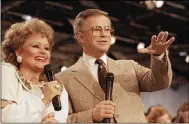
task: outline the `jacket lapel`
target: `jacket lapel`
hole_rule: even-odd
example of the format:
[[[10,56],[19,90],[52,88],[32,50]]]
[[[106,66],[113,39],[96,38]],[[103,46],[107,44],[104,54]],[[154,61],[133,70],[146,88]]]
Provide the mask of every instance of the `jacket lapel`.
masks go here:
[[[76,73],[74,75],[76,79],[76,81],[77,79],[80,84],[81,82],[81,86],[82,85],[97,98],[101,101],[104,100],[105,96],[104,98],[104,93],[99,84],[95,79],[88,68],[84,63],[81,57],[76,64],[75,65],[75,66],[72,71]]]
[[[98,101],[103,101],[105,99],[105,95],[102,89],[99,84],[95,79],[88,68],[84,63],[82,59],[83,58],[80,58],[77,63],[76,63],[74,68],[71,70],[76,73],[74,75],[76,79],[77,81],[78,79],[78,82],[82,85],[98,99],[100,100]],[[120,79],[118,75],[120,75],[120,71],[121,72],[119,67],[116,63],[115,60],[111,59],[112,58],[107,57],[107,63],[108,69],[107,67],[108,72],[112,72],[114,74],[114,88],[120,85],[115,84],[115,83],[119,83]],[[115,102],[117,97],[118,97],[119,94],[116,94],[113,88],[113,101]]]
[[[116,86],[120,86],[119,82],[120,84],[120,76],[118,75],[122,75],[120,73],[122,72],[120,71],[121,69],[115,61],[116,60],[110,59],[112,58],[107,57],[108,71],[108,72],[112,72],[114,75],[113,89],[112,98],[115,103],[117,97],[120,97],[117,95],[120,95],[116,92],[114,92],[115,90],[114,89],[118,89],[118,87]]]

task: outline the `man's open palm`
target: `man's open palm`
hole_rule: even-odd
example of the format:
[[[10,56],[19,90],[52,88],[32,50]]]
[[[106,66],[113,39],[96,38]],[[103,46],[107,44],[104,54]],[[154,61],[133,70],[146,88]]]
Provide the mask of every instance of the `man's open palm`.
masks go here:
[[[166,52],[166,51],[173,42],[174,42],[175,38],[173,37],[172,37],[168,40],[167,41],[168,36],[168,32],[167,31],[165,32],[161,32],[157,35],[159,36],[153,35],[151,39],[151,43],[149,47],[140,49],[137,51],[140,53],[157,54],[158,54],[160,55]]]

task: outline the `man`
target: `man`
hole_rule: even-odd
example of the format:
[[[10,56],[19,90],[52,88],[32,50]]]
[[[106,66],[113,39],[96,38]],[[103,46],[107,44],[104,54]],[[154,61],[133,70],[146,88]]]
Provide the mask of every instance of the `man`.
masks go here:
[[[160,90],[169,87],[172,78],[172,74],[170,62],[167,55],[167,50],[170,44],[172,44],[174,40],[174,37],[167,41],[168,32],[161,32],[158,36],[154,35],[152,38],[150,46],[146,48],[140,50],[141,53],[146,53],[151,54],[151,69],[146,68],[142,66],[131,60],[119,60],[117,61],[113,60],[106,55],[106,53],[111,45],[111,37],[113,34],[113,29],[111,26],[111,22],[108,17],[108,13],[97,9],[90,9],[80,12],[75,19],[74,26],[74,32],[78,43],[82,46],[83,50],[83,56],[79,59],[77,63],[72,66],[65,71],[60,73],[56,75],[57,80],[61,83],[63,83],[69,95],[70,108],[69,113],[68,122],[85,122],[89,123],[94,122],[101,122],[105,118],[111,118],[111,122],[146,122],[144,114],[144,108],[140,96],[140,91],[144,91],[148,92]],[[113,96],[113,101],[105,101],[102,80],[102,76],[101,72],[110,72],[114,73]]]

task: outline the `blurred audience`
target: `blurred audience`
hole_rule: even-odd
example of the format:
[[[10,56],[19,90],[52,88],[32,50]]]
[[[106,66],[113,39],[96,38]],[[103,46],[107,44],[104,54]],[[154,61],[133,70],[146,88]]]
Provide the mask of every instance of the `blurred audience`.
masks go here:
[[[153,106],[150,108],[149,108],[147,113],[145,113],[146,118],[148,123],[171,123],[171,117],[168,111],[163,107],[159,105],[157,106]]]
[[[189,123],[189,101],[186,102],[180,105],[177,111],[177,113],[176,117],[173,118],[172,122],[175,123]]]

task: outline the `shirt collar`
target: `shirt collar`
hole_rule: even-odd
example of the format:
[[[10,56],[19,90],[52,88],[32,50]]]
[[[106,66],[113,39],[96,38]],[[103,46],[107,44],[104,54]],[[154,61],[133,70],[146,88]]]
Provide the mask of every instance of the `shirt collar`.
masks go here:
[[[92,57],[83,52],[83,57],[84,63],[90,66],[93,66],[94,65],[97,58]],[[101,59],[105,64],[106,66],[107,64],[107,57],[105,53],[104,55],[97,59]]]

